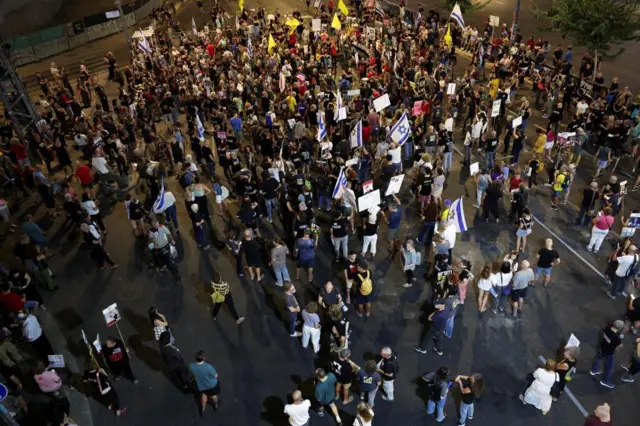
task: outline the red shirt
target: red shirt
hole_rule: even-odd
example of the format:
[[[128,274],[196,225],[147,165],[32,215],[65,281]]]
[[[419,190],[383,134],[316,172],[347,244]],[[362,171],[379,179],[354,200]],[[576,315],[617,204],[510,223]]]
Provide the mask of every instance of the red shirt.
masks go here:
[[[86,165],[82,165],[77,168],[75,173],[78,178],[83,185],[91,184],[93,181],[91,173],[91,169],[87,166]]]
[[[7,311],[14,312],[20,312],[24,307],[24,302],[20,296],[15,293],[10,293],[6,294],[0,294],[0,302]]]
[[[24,145],[22,144],[18,144],[14,145],[10,145],[9,149],[15,156],[17,160],[22,160],[27,158],[28,156]]]
[[[523,183],[523,179],[521,177],[519,178],[515,176],[513,176],[510,181],[510,191],[514,190],[519,188],[520,184]]]
[[[215,48],[210,42],[206,47],[207,54],[211,57],[214,57],[215,52]]]
[[[363,126],[362,129],[362,138],[364,143],[365,143],[369,142],[371,129],[369,126]]]

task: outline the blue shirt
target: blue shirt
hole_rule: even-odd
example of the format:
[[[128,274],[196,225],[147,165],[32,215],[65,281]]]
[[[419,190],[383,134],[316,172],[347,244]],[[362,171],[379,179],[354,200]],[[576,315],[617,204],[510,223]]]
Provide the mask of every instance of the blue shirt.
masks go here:
[[[402,210],[400,206],[398,206],[396,211],[390,213],[389,218],[388,230],[389,229],[398,229],[400,226],[401,221],[402,217]]]
[[[240,132],[242,129],[242,120],[238,117],[234,117],[230,119],[230,123],[232,127],[235,132]]]
[[[333,373],[329,372],[327,375],[325,380],[323,381],[318,380],[315,387],[315,396],[318,402],[323,405],[328,405],[332,403],[335,398],[336,394],[335,390],[336,378]]]
[[[47,240],[43,233],[41,229],[36,223],[32,222],[24,222],[22,225],[22,229],[24,233],[28,235],[34,243],[38,244],[46,243]]]
[[[297,240],[296,245],[297,250],[298,248],[298,254],[297,259],[303,261],[310,260],[314,259],[315,255],[315,241],[312,239],[306,239],[302,238]]]
[[[366,373],[363,369],[358,371],[357,376],[359,381],[359,385],[360,391],[364,392],[368,392],[372,391],[377,388],[378,385],[381,381],[381,377],[379,373],[375,372],[370,375]]]
[[[200,364],[194,362],[189,365],[189,369],[193,376],[195,380],[199,391],[203,391],[208,390],[215,388],[218,384],[217,372],[214,367],[209,364],[204,362]]]

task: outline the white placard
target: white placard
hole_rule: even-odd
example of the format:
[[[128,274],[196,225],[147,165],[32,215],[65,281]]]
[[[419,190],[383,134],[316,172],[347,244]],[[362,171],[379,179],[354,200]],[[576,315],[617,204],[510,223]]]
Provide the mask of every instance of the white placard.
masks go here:
[[[314,0],[313,5],[314,8],[319,9],[322,7],[322,0]],[[317,20],[320,21],[320,19]]]
[[[236,88],[239,92],[243,92],[244,88],[242,84],[240,83],[238,83],[236,87]]]
[[[294,119],[288,119],[287,122],[291,129],[293,129],[294,128],[296,124],[296,120]]]
[[[355,158],[349,159],[349,160],[345,162],[345,167],[353,166],[358,164],[359,158],[357,157]]]
[[[390,181],[386,191],[385,196],[387,196],[401,192],[400,191],[401,187],[405,174],[400,174],[402,175],[393,176]]]
[[[65,366],[64,356],[62,355],[48,355],[49,367],[56,368],[64,368]]]
[[[96,335],[96,340],[94,340],[93,345],[95,348],[97,352],[102,352],[102,348],[99,334]]]
[[[359,96],[360,94],[360,89],[352,89],[354,90],[349,90],[347,91],[347,95],[352,97],[355,96]]]
[[[365,194],[371,191],[373,191],[373,180],[369,180],[369,181],[364,182],[362,186],[363,192]]]
[[[366,27],[366,34],[369,39],[374,40],[375,40],[376,37],[375,28],[370,27]]]
[[[346,107],[341,107],[338,112],[338,117],[337,121],[339,121],[343,120],[347,118],[347,111]]]
[[[322,26],[321,19],[312,19],[312,31],[315,32],[321,32],[322,28]]]
[[[500,20],[499,16],[490,15],[489,18],[489,24],[494,27],[498,27],[500,24]]]
[[[120,13],[119,10],[112,10],[114,11],[109,11],[105,12],[105,15],[107,19],[115,19],[120,17]]]
[[[620,181],[620,186],[623,187],[627,185],[628,181],[626,180],[621,182]]]
[[[88,346],[89,346],[88,340],[86,334],[82,328],[81,331],[81,332],[84,343]]]
[[[377,189],[364,195],[358,198],[358,208],[359,212],[367,210],[373,207],[377,207],[381,202],[379,189]]]
[[[574,334],[572,333],[565,347],[578,347],[580,346],[580,342]]]
[[[111,326],[121,319],[118,308],[116,303],[115,303],[102,310],[103,314],[107,326]]]
[[[522,116],[519,116],[513,120],[512,123],[512,128],[514,129],[522,125],[522,120],[523,122]]]
[[[374,107],[377,113],[383,110],[387,107],[390,106],[390,100],[388,94],[385,94],[373,100],[374,106]]]
[[[469,168],[470,172],[470,175],[473,176],[479,172],[479,163],[477,162],[470,164]]]
[[[501,106],[501,100],[497,100],[493,102],[492,107],[491,118],[496,117],[500,114]]]
[[[447,87],[447,95],[455,95],[456,85],[455,83],[449,83]]]

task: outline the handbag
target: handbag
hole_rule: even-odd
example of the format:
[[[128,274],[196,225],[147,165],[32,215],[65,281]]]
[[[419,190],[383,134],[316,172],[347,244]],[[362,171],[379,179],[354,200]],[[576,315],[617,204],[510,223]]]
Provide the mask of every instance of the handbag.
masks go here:
[[[213,302],[217,304],[224,303],[226,296],[220,293],[221,292],[214,291],[214,292],[211,296]]]

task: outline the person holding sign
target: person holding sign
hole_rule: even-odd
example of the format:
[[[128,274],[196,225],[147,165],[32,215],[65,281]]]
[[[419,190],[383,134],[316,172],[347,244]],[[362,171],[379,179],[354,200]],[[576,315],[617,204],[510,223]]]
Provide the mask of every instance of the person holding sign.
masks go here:
[[[92,366],[87,370],[85,371],[84,382],[89,384],[91,388],[91,392],[96,400],[100,403],[106,406],[115,413],[117,417],[124,415],[128,409],[120,407],[119,397],[112,385],[106,372],[103,369]]]
[[[138,382],[132,371],[130,364],[129,352],[122,341],[115,338],[116,337],[109,336],[106,340],[102,348],[102,353],[105,357],[109,370],[113,375],[116,380],[117,380],[123,375],[130,379],[134,384]]]

